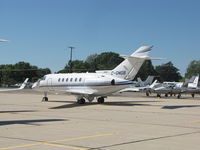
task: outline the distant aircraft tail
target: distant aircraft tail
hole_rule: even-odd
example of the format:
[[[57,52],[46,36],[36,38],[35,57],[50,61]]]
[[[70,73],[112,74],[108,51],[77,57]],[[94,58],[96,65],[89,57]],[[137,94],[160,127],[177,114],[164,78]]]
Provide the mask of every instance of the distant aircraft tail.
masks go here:
[[[157,83],[157,80],[156,80],[148,87],[150,88],[154,88]]]
[[[188,88],[197,88],[198,86],[199,79],[199,75],[197,75],[196,77],[195,75],[194,81],[192,83],[188,83]]]
[[[149,57],[149,53],[151,50],[152,46],[142,46],[134,52],[131,56],[120,56],[126,59],[115,68],[111,71],[111,75],[117,76],[117,77],[129,80],[133,80],[135,76],[138,72],[144,61],[146,60],[153,59]]]
[[[22,84],[19,89],[22,90],[20,89],[24,89],[29,79],[30,78],[26,78],[24,82]]]
[[[148,76],[146,80],[144,81],[144,85],[148,85],[152,84],[153,81],[155,76]]]
[[[137,79],[138,82],[143,82],[139,76]]]

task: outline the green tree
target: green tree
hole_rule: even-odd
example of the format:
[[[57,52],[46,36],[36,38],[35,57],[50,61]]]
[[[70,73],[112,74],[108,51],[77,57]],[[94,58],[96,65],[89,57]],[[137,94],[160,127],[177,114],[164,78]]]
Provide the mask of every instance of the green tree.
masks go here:
[[[87,57],[86,61],[74,60],[73,62],[72,60],[73,72],[93,72],[97,70],[108,70],[112,69],[117,66],[117,65],[123,61],[123,58],[119,57],[119,54],[118,54],[111,52],[106,52],[98,55],[96,54],[91,55]],[[63,70],[60,70],[59,73],[69,73],[70,71],[70,64],[68,63]]]
[[[51,73],[50,69],[47,68],[43,69],[36,67],[38,66],[33,66],[26,62],[19,62],[13,65],[11,64],[5,65],[0,65],[0,84],[4,84],[8,85],[15,84],[21,82],[22,82],[26,79],[24,78],[29,78],[30,83],[31,82],[35,82],[38,78],[40,78],[46,74],[47,74]]]
[[[194,60],[192,61],[191,61],[187,68],[185,76],[187,78],[191,78],[193,75],[200,74],[200,59],[199,61],[195,60]]]
[[[139,76],[142,80],[144,80],[150,75],[154,76],[158,75],[154,68],[153,64],[152,66],[152,61],[151,60],[148,60],[144,61],[144,62],[140,69],[135,78],[136,80]]]
[[[168,62],[168,63],[162,65],[156,66],[155,71],[156,69],[156,71],[160,77],[160,80],[163,81],[169,81],[173,82],[174,81],[178,81],[182,78],[179,72],[179,69],[178,69],[174,66],[172,62]]]
[[[90,64],[86,62],[79,60],[75,60],[71,62],[71,63],[73,67],[72,68],[72,72],[77,72],[77,73],[90,71],[91,69]],[[70,61],[65,67],[64,69],[59,71],[59,73],[70,73]]]
[[[100,70],[109,70],[113,69],[124,60],[124,59],[119,56],[119,54],[112,52],[106,52],[102,53],[96,57],[95,61],[97,62],[95,62],[97,65],[97,69]]]

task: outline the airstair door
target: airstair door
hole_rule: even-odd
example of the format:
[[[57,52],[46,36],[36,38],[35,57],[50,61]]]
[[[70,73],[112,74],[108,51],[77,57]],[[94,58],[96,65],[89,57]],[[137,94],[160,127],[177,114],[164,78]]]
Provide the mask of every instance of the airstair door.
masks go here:
[[[48,89],[49,91],[53,91],[52,83],[52,79],[50,77],[47,81]]]

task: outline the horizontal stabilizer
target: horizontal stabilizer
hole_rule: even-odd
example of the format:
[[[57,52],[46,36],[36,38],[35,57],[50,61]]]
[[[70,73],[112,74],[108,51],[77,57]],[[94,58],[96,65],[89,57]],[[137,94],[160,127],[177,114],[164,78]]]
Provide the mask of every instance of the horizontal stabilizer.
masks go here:
[[[148,57],[147,60],[165,60],[167,58],[156,58]]]
[[[130,59],[128,60],[133,59],[134,59],[138,58],[148,60],[162,60],[166,58],[154,58],[146,56],[131,56],[121,55],[119,56],[125,59]]]

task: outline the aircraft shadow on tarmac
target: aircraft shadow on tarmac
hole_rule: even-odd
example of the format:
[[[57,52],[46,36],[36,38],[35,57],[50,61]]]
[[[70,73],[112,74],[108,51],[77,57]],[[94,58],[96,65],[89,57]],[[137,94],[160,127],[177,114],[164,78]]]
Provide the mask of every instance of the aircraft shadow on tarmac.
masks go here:
[[[200,105],[175,105],[171,106],[163,106],[162,109],[176,109],[183,108],[187,108],[200,107]]]
[[[159,102],[157,101],[126,101],[120,102],[122,101],[118,102],[106,102],[102,104],[100,104],[96,102],[81,104],[79,104],[73,101],[47,101],[50,102],[60,102],[64,103],[63,102],[69,103],[71,104],[67,104],[59,106],[48,108],[51,109],[61,109],[68,108],[81,107],[94,105],[98,105],[113,106],[153,106],[150,104],[140,104],[142,103],[151,102],[149,103],[155,102]]]
[[[65,121],[69,121],[66,119],[36,119],[34,120],[14,120],[4,121],[0,121],[0,126],[9,125],[17,124],[21,124],[36,125],[40,125],[36,123],[50,122]]]
[[[37,112],[34,110],[14,110],[12,111],[0,111],[0,113],[15,113],[28,112]]]

